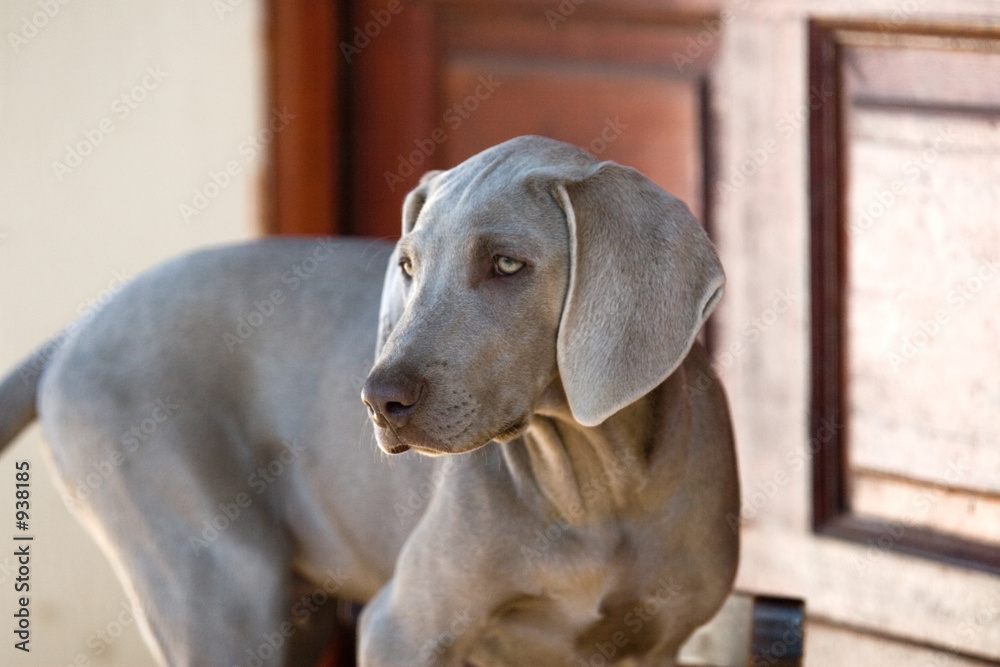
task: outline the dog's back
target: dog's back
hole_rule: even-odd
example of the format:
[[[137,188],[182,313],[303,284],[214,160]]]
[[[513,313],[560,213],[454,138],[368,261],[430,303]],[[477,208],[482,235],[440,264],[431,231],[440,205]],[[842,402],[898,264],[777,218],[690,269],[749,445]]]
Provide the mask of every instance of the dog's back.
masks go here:
[[[372,361],[380,293],[390,246],[378,242],[318,239],[264,241],[200,252],[166,263],[131,282],[105,304],[23,362],[0,383],[0,446],[8,442],[37,415],[42,423],[65,501],[101,544],[127,589],[155,623],[142,625],[169,664],[188,664],[187,647],[220,645],[219,656],[197,655],[197,664],[224,664],[233,649],[289,619],[294,591],[366,600],[389,578],[402,542],[421,512],[419,506],[391,517],[370,497],[420,487],[432,468],[423,460],[383,467],[358,392]],[[231,643],[203,639],[232,631],[234,617],[250,638]],[[305,606],[295,636],[305,638],[304,627],[319,617]],[[217,628],[198,609],[211,605]]]

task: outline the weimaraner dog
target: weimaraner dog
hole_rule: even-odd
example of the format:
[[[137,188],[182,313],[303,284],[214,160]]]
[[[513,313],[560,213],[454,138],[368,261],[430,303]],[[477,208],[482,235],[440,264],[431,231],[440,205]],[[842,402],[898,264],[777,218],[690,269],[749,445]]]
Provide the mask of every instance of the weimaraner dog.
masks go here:
[[[404,202],[402,238],[396,246],[357,240],[269,240],[193,254],[157,268],[127,285],[104,307],[26,360],[0,383],[0,444],[39,416],[65,499],[103,547],[141,613],[141,625],[155,655],[164,665],[221,667],[313,664],[334,597],[367,603],[359,626],[359,660],[362,667],[566,667],[671,665],[684,638],[713,615],[731,590],[739,543],[725,516],[738,514],[738,483],[727,403],[695,336],[722,294],[723,274],[711,243],[685,206],[635,171],[550,139],[523,136],[490,149],[447,171],[429,173]]]

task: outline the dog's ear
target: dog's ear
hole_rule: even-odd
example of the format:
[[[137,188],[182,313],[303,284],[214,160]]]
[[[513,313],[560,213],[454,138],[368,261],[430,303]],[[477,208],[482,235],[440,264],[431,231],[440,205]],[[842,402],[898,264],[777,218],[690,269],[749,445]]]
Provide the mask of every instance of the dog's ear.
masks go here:
[[[376,361],[393,328],[402,315],[405,304],[405,285],[399,263],[398,249],[391,254],[386,271],[381,298],[375,357]],[[404,236],[412,230],[427,198],[433,179],[441,171],[429,171],[422,176],[417,187],[408,193],[404,201],[402,212],[402,235]]]
[[[415,225],[420,212],[423,207],[433,183],[434,178],[443,172],[440,170],[431,170],[423,174],[420,179],[417,187],[408,193],[404,201],[403,208],[403,219],[402,234],[405,235],[411,231]]]
[[[557,194],[568,220],[571,255],[570,279],[557,339],[558,366],[569,405],[576,420],[585,425],[595,426],[662,383],[683,361],[701,327],[721,297],[725,277],[714,248],[686,205],[633,169],[609,162],[594,165],[587,175],[557,185]]]

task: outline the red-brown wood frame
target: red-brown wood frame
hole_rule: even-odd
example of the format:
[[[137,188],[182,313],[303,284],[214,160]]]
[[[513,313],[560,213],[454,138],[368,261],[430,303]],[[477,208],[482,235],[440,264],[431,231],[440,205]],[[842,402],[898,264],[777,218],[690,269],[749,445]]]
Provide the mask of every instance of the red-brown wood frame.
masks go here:
[[[342,3],[330,0],[274,0],[267,3],[269,60],[268,69],[269,109],[276,109],[294,116],[289,124],[273,137],[265,199],[265,231],[274,234],[335,234],[343,231],[344,188],[345,172],[343,159],[344,147],[342,99],[345,91],[343,64],[337,47],[343,22],[339,8]]]
[[[953,26],[889,26],[873,23],[813,22],[809,26],[809,85],[833,91],[833,99],[810,112],[811,317],[812,392],[810,422],[813,486],[813,530],[820,534],[866,544],[877,551],[894,551],[1000,575],[1000,548],[922,528],[853,515],[850,507],[847,450],[850,438],[846,399],[849,380],[847,372],[846,261],[848,256],[846,199],[848,178],[843,116],[841,60],[846,38],[851,34],[866,33],[951,37],[998,38],[998,33],[960,29]]]

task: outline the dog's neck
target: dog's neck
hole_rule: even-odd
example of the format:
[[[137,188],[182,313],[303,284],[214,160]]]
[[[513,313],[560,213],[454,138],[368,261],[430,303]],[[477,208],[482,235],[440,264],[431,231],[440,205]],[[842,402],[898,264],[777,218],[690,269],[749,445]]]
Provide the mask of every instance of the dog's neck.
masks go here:
[[[682,368],[649,393],[594,427],[583,426],[572,417],[560,383],[556,381],[546,392],[531,424],[523,436],[503,446],[505,459],[523,495],[540,499],[547,514],[573,525],[600,518],[621,517],[638,504],[655,469],[656,495],[669,494],[682,475],[690,438],[691,414],[685,374]]]

